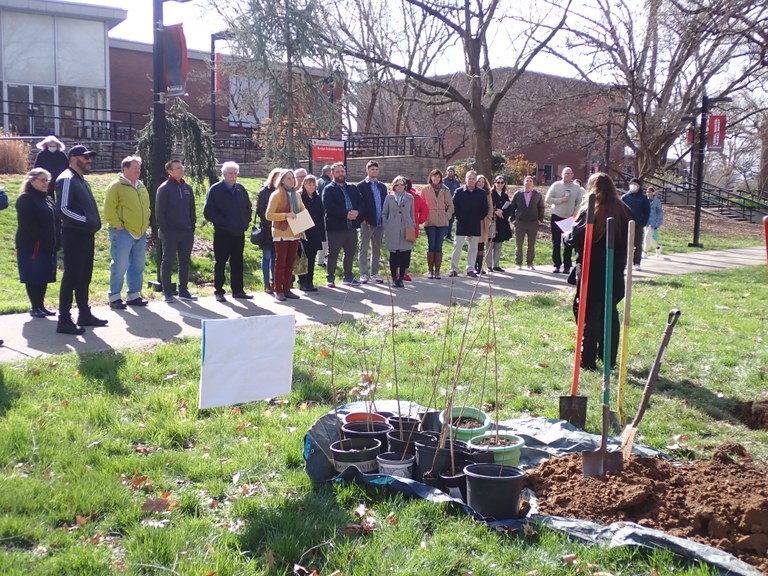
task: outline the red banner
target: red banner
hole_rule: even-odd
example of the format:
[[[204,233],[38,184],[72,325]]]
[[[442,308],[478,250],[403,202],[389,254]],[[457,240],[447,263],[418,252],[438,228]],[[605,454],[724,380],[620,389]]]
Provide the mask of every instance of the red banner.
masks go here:
[[[722,151],[724,147],[724,143],[726,134],[726,115],[713,115],[708,117],[707,144],[708,151]]]
[[[163,54],[164,58],[163,67],[163,75],[167,94],[170,96],[180,96],[186,94],[186,79],[188,67],[186,39],[184,33],[182,24],[164,26],[163,33]]]

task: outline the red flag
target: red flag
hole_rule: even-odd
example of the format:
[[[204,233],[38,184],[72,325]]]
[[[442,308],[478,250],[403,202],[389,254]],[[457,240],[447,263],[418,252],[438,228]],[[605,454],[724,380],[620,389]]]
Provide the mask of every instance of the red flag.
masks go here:
[[[164,57],[163,68],[164,72],[163,75],[167,94],[170,96],[180,96],[186,94],[186,79],[188,67],[186,39],[184,33],[182,24],[164,26],[163,33],[163,51]]]
[[[707,146],[708,150],[713,151],[722,151],[724,147],[724,142],[726,134],[726,115],[713,115],[708,117]]]

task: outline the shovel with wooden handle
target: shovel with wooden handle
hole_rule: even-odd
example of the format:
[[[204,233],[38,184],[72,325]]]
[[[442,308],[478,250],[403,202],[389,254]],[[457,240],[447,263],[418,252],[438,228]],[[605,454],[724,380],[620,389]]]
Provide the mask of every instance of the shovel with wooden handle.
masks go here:
[[[638,426],[644,415],[649,403],[650,396],[655,386],[660,368],[663,359],[674,328],[682,312],[676,308],[670,311],[661,344],[643,392],[642,398],[637,413],[632,422],[624,430],[621,437],[621,448],[624,460],[627,460],[631,454]]]
[[[603,476],[607,472],[619,472],[623,470],[623,458],[621,452],[607,452],[607,442],[610,413],[610,382],[612,346],[611,342],[613,311],[613,285],[615,220],[611,217],[606,220],[606,266],[603,347],[603,360],[602,429],[600,448],[596,451],[587,451],[582,453],[583,473],[585,477]]]
[[[566,421],[579,428],[583,429],[586,423],[587,397],[577,395],[579,382],[582,353],[582,343],[586,314],[586,310],[593,232],[595,213],[595,194],[589,194],[588,205],[581,270],[579,293],[579,302],[577,316],[577,329],[574,365],[570,395],[559,397],[559,418]]]
[[[627,418],[625,410],[625,390],[628,368],[628,350],[629,336],[632,284],[633,257],[634,251],[635,221],[631,220],[628,226],[627,259],[626,270],[626,285],[622,321],[619,370],[617,390],[617,420],[619,428],[625,426],[627,422]]]

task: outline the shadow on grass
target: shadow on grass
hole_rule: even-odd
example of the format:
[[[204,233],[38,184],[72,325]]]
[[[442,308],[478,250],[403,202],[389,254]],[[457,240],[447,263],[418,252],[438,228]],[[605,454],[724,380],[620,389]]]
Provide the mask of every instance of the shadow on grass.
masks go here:
[[[100,353],[89,353],[79,355],[79,365],[78,370],[83,377],[95,382],[102,386],[105,391],[113,395],[126,396],[130,394],[130,390],[124,386],[119,377],[119,371],[126,361],[124,353],[113,351]]]
[[[738,419],[733,415],[738,401],[724,396],[720,396],[705,386],[698,386],[688,379],[680,380],[675,380],[659,377],[654,392],[685,401],[690,407],[700,411],[717,420],[739,423]],[[644,374],[636,371],[633,375],[639,378],[643,378]]]
[[[18,393],[12,391],[7,387],[5,379],[4,366],[0,366],[0,417],[4,416],[13,402],[19,395]]]

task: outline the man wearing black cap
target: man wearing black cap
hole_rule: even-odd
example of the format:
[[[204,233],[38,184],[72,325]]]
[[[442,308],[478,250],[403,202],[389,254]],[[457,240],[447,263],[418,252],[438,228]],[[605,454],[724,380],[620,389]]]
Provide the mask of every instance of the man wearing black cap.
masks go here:
[[[635,270],[641,270],[641,262],[643,247],[644,228],[648,223],[650,212],[650,202],[643,192],[638,178],[632,178],[629,182],[629,191],[620,198],[629,209],[635,222],[635,231],[633,261]]]
[[[57,333],[76,335],[83,334],[85,326],[104,327],[108,321],[99,319],[92,315],[88,301],[94,259],[95,233],[102,227],[98,208],[90,187],[83,176],[91,170],[92,158],[96,154],[82,145],[75,145],[69,151],[69,168],[60,174],[56,182],[56,199],[62,222],[62,242],[64,271],[61,282]],[[75,301],[79,310],[77,325],[72,321],[70,313],[74,293]]]

